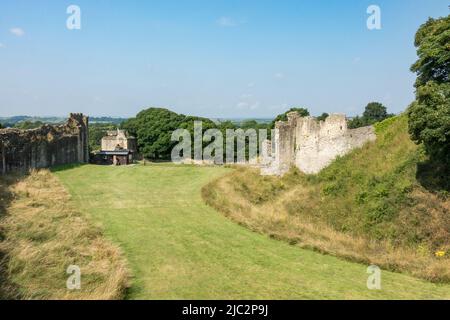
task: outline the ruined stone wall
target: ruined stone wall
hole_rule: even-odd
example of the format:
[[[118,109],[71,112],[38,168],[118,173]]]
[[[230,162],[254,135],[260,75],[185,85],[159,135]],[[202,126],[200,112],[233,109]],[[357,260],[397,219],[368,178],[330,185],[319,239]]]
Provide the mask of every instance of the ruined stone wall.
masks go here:
[[[33,168],[45,168],[57,165],[73,163],[86,163],[89,161],[88,136],[88,118],[80,114],[71,114],[66,124],[58,126],[46,125],[36,129],[27,130],[13,129],[0,129],[0,172],[4,174],[11,171],[19,171],[24,172]]]
[[[348,129],[345,115],[339,114],[332,114],[324,121],[318,121],[313,117],[299,117],[297,113],[289,113],[287,122],[277,122],[275,128],[276,130],[274,140],[272,154],[262,161],[267,164],[262,169],[262,174],[275,175],[281,175],[288,171],[292,165],[297,166],[302,172],[309,173],[317,173],[322,169],[327,166],[338,156],[344,155],[353,149],[361,146],[367,142],[375,140],[376,137],[373,126],[364,127],[355,129]]]

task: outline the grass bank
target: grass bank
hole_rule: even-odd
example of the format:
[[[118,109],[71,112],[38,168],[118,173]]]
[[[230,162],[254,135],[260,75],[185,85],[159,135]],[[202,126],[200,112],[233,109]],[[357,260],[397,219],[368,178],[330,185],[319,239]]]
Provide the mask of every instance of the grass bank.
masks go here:
[[[369,290],[366,285],[367,277],[367,265],[344,261],[338,258],[299,248],[251,231],[231,221],[204,203],[201,196],[201,188],[210,181],[232,172],[228,169],[216,167],[179,166],[170,164],[144,165],[114,167],[88,165],[61,171],[55,173],[71,193],[73,203],[85,213],[101,224],[107,236],[122,248],[129,262],[133,274],[132,284],[127,298],[132,299],[362,299],[415,299],[450,298],[450,286],[434,284],[406,275],[382,271],[382,290]]]
[[[33,171],[29,176],[9,176],[0,178],[0,192],[2,201],[0,223],[0,250],[1,254],[0,271],[0,298],[17,299],[119,299],[123,297],[128,283],[128,269],[119,248],[105,239],[100,228],[96,226],[70,202],[70,197],[57,178],[47,170]],[[70,275],[65,272],[70,265],[77,265],[81,272],[81,290],[67,290],[66,282]]]
[[[432,281],[450,282],[450,202],[446,192],[435,192],[424,187],[416,177],[425,175],[417,172],[418,165],[427,160],[421,148],[411,141],[407,132],[407,117],[401,116],[389,119],[377,125],[377,141],[338,159],[317,175],[305,175],[294,168],[282,178],[260,176],[258,170],[241,168],[226,176],[212,182],[203,188],[203,196],[207,203],[238,223],[258,232],[286,241],[291,244],[359,262],[374,264],[390,270],[406,272]],[[446,252],[445,256],[437,257],[436,252]]]

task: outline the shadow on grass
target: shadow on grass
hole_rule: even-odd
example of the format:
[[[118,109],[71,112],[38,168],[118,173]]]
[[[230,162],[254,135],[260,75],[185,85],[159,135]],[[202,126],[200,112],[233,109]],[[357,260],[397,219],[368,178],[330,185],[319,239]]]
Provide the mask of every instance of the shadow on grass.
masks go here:
[[[450,191],[450,165],[434,160],[426,160],[428,161],[421,162],[417,164],[417,170],[416,177],[420,184],[426,189],[431,192],[433,192],[448,196]]]
[[[87,165],[86,163],[73,163],[71,164],[58,165],[50,168],[48,169],[52,172],[58,172],[72,169],[80,167]]]
[[[20,299],[19,288],[12,282],[10,280],[8,276],[8,267],[9,258],[7,252],[4,252],[0,246],[0,300],[5,300]],[[14,184],[23,179],[23,176],[16,174],[11,174],[13,175],[0,176],[0,219],[4,219],[7,214],[7,208],[13,199],[13,196],[9,188]],[[0,224],[0,244],[4,239],[5,236]]]

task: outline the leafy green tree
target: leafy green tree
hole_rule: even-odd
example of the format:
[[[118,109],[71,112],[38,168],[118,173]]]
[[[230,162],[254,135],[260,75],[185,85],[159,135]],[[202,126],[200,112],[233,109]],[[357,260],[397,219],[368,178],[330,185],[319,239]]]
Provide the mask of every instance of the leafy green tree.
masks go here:
[[[258,122],[255,120],[246,120],[241,123],[240,128],[245,129],[257,129],[258,127]]]
[[[378,122],[385,120],[385,119],[394,116],[388,113],[386,107],[382,104],[378,102],[371,102],[368,103],[362,116],[357,116],[348,122],[348,128],[357,128],[372,125]]]
[[[381,121],[389,117],[387,110],[385,106],[378,102],[370,102],[365,108],[365,110],[363,114],[363,117],[367,124],[373,124],[377,122]]]
[[[417,88],[424,85],[429,81],[434,81],[437,83],[449,82],[450,56],[449,44],[450,42],[450,14],[447,17],[436,19],[431,18],[419,28],[415,36],[415,45],[417,49],[418,60],[411,66],[411,71],[417,73],[417,77],[415,85]]]
[[[0,129],[4,128],[3,127],[2,123],[0,123]]]
[[[287,114],[291,112],[296,112],[302,117],[309,116],[310,114],[307,108],[300,108],[294,107],[281,114],[277,115],[277,117],[273,120],[271,124],[271,128],[274,128],[277,121],[287,121]]]
[[[363,117],[357,116],[348,121],[348,128],[353,129],[366,126],[368,125],[366,120]]]
[[[232,121],[228,120],[219,123],[218,128],[222,131],[220,132],[224,133],[226,129],[233,129],[233,130],[237,128],[237,127]]]
[[[439,84],[434,81],[429,81],[424,85],[417,87],[416,100],[410,106],[408,110],[409,128],[409,132],[413,140],[419,143],[423,143],[428,154],[433,158],[444,160],[445,162],[450,163],[450,83],[443,83]]]
[[[98,150],[100,150],[101,146],[101,139],[106,135],[108,130],[113,130],[118,129],[116,125],[112,123],[94,123],[89,125],[89,147],[91,151]]]
[[[324,121],[327,117],[328,119],[329,114],[325,112],[323,113],[319,116],[317,118],[318,121]]]
[[[412,65],[411,70],[417,74],[417,79],[415,83],[416,91],[416,100],[408,107],[409,129],[412,139],[418,143],[423,143],[426,150],[432,159],[445,162],[447,168],[450,161],[450,81],[449,77],[450,63],[450,15],[446,17],[438,19],[430,19],[419,28],[416,34],[415,41],[415,45],[417,48],[418,60]]]
[[[122,128],[127,130],[128,132],[136,137],[139,151],[142,155],[148,158],[163,159],[169,159],[170,157],[171,151],[176,142],[171,142],[171,135],[174,130],[178,129],[183,121],[186,117],[163,108],[149,108],[138,113],[136,117],[129,119],[122,123]]]

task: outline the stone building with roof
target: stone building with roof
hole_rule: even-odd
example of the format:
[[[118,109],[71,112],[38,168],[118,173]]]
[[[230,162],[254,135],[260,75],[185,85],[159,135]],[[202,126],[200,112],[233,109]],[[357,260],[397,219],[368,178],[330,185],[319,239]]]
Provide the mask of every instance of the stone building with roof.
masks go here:
[[[101,143],[101,150],[95,154],[95,162],[99,164],[128,165],[132,163],[134,158],[136,154],[137,148],[136,138],[128,134],[125,130],[118,130],[113,130],[107,131],[107,135],[102,138]]]

